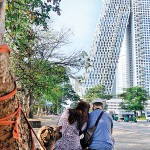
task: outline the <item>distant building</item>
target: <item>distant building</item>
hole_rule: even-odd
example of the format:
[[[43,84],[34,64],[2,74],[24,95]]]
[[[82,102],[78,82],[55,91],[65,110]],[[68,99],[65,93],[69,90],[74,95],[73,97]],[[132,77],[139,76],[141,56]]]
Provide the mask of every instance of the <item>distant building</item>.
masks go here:
[[[119,106],[122,101],[122,99],[109,99],[111,100],[107,100],[107,111],[112,114],[119,114],[121,110],[121,107]]]
[[[109,112],[111,114],[118,114],[119,117],[122,117],[123,114],[130,114],[128,113],[133,114],[135,113],[133,112],[128,112],[122,109],[121,110],[120,104],[122,101],[122,99],[111,99],[106,101],[107,107],[107,112]]]
[[[148,91],[150,96],[150,0],[103,0],[101,15],[97,26],[93,42],[90,53],[90,58],[91,66],[86,71],[84,76],[85,78],[83,83],[84,89],[85,94],[89,88],[93,87],[98,84],[105,85],[107,94],[113,94],[113,95],[121,93],[123,90],[123,88],[127,88],[133,86],[141,86]]]
[[[131,114],[132,113],[133,115],[133,112],[128,112],[122,109],[121,110],[120,104],[122,101],[122,99],[111,99],[106,101],[107,107],[107,111],[111,114],[117,114],[121,116],[122,114],[126,114],[130,113]],[[150,101],[149,99],[146,103],[148,104],[145,106],[145,111],[144,109],[143,114],[148,115],[146,114],[150,114]],[[140,112],[137,112],[139,116],[140,114],[141,116]]]
[[[84,92],[84,87],[83,87],[81,82],[77,79],[72,79],[71,82],[71,84],[75,92],[79,95],[82,100]]]
[[[147,104],[145,107],[145,115],[146,115],[150,114],[150,99],[149,101],[148,99]]]

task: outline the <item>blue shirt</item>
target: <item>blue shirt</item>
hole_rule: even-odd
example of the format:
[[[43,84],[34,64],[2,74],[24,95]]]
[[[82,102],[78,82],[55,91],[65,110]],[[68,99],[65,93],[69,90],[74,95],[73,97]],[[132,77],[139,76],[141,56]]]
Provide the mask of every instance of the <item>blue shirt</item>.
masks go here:
[[[113,122],[112,118],[110,114],[106,112],[105,111],[101,118],[98,124],[93,136],[93,140],[90,146],[88,146],[92,149],[99,150],[112,150],[113,148],[113,142],[111,132],[112,127],[113,129]],[[103,110],[97,109],[93,111],[89,114],[88,128],[89,128],[95,125],[95,123],[98,117],[102,111]]]

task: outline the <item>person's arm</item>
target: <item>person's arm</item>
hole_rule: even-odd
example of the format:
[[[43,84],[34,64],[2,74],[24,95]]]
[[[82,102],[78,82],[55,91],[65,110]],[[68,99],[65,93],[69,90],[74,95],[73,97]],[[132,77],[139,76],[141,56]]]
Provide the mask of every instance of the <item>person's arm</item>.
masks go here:
[[[68,118],[69,114],[68,110],[67,110],[63,112],[57,124],[57,126],[62,126],[62,130],[60,131],[64,132],[64,131],[67,127],[69,125]]]
[[[110,114],[111,126],[111,134],[113,134],[113,119],[111,115]]]

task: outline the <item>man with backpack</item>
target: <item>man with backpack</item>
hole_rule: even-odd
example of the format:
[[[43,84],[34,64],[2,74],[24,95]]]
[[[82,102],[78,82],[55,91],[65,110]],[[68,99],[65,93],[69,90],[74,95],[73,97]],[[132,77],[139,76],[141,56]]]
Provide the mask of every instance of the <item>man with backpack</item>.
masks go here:
[[[104,112],[101,117],[101,118],[98,123],[95,131],[93,135],[92,141],[89,147],[89,149],[94,150],[112,150],[114,142],[112,137],[113,127],[113,121],[112,117],[109,113],[105,112]],[[95,123],[100,114],[102,113],[103,109],[103,104],[101,100],[99,99],[97,99],[92,102],[92,107],[93,111],[89,114],[88,127],[89,128],[90,128],[95,125]]]

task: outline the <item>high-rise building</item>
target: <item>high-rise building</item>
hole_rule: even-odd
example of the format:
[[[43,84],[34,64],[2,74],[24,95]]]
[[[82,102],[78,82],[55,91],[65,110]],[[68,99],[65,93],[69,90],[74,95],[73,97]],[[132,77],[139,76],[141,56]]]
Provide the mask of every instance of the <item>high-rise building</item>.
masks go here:
[[[122,92],[123,88],[134,86],[141,86],[145,88],[150,94],[150,4],[150,0],[103,0],[102,8],[99,22],[98,22],[93,42],[90,53],[90,58],[91,66],[87,70],[85,74],[85,79],[83,85],[85,88],[85,92],[90,88],[98,84],[104,85],[108,94],[117,94]]]
[[[133,85],[136,86],[141,86],[145,88],[149,93],[150,96],[150,0],[132,0],[131,6],[132,10],[131,19],[131,29],[132,35],[131,33],[132,41],[132,52],[133,70]]]

